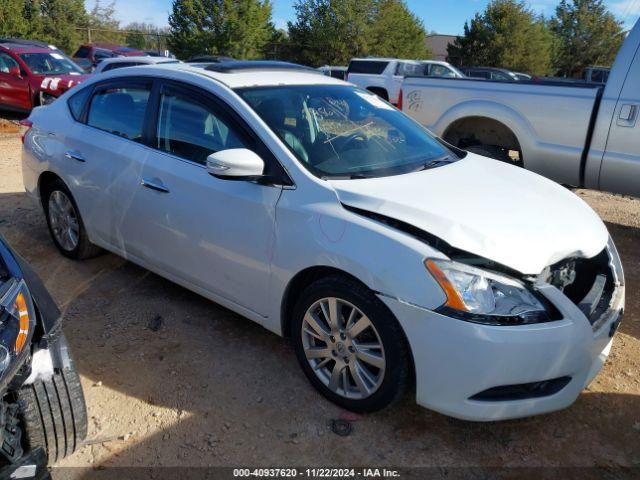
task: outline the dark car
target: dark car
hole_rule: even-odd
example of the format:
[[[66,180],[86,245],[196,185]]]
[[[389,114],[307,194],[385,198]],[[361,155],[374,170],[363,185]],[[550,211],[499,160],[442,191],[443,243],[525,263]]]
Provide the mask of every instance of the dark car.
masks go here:
[[[517,81],[521,81],[517,74],[509,70],[500,68],[490,67],[463,67],[460,69],[467,77],[474,78],[481,78],[489,80],[504,81],[512,82]]]
[[[235,60],[231,57],[212,55],[198,55],[200,56],[195,56],[188,59],[185,63],[218,63]]]
[[[87,433],[87,418],[85,402],[80,380],[63,331],[60,312],[40,280],[28,264],[0,238],[0,478],[49,478],[46,466],[71,454],[82,445]]]
[[[36,106],[48,104],[71,88],[84,81],[87,77],[83,70],[63,53],[54,47],[45,45],[38,42],[19,43],[15,40],[0,44],[0,109],[26,114]]]
[[[83,63],[83,68],[87,69],[88,65],[95,67],[103,60],[108,58],[134,56],[148,56],[147,52],[124,46],[105,43],[95,43],[91,44],[81,45],[73,56],[73,59]]]

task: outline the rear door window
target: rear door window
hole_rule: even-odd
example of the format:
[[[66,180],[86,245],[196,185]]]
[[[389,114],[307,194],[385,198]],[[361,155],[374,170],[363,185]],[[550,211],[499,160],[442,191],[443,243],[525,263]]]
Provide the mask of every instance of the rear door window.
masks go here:
[[[425,74],[426,65],[420,64],[415,64],[407,62],[399,62],[396,72],[396,75],[405,77],[408,76],[421,76]]]
[[[121,84],[111,83],[107,86],[98,87],[92,96],[87,119],[88,125],[118,136],[138,142],[142,142],[144,119],[151,91],[151,83],[125,83]]]
[[[455,73],[450,69],[445,66],[437,64],[432,64],[429,73],[430,76],[439,77],[443,77],[450,78],[455,77]]]
[[[388,65],[390,63],[385,61],[367,60],[355,60],[350,63],[348,71],[349,71],[349,74],[382,74]]]
[[[491,78],[492,80],[505,81],[510,81],[511,79],[509,76],[502,72],[497,72],[493,71],[495,72],[491,72]]]
[[[192,92],[181,88],[165,86],[161,94],[156,137],[156,146],[159,150],[167,152],[184,159],[204,165],[209,155],[222,150],[244,148],[254,149],[251,143],[245,135],[221,108]]]
[[[491,77],[491,73],[486,71],[471,71],[468,75],[475,78],[479,78],[490,79]]]

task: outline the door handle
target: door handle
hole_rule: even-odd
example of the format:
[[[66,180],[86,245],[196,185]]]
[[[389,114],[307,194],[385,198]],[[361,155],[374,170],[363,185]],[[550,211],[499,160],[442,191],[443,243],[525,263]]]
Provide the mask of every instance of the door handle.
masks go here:
[[[65,154],[65,158],[83,163],[87,162],[86,161],[85,159],[80,153],[72,151],[67,151]]]
[[[619,115],[617,121],[617,126],[630,127],[636,126],[635,125],[638,114],[638,105],[630,104],[623,104],[620,110]]]
[[[170,190],[166,187],[160,183],[145,179],[141,180],[141,185],[146,188],[162,193],[170,193]]]

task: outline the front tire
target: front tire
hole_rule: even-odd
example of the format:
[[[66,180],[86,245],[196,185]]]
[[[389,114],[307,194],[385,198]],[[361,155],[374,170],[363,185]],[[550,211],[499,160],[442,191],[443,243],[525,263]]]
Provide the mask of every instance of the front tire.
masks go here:
[[[387,407],[402,396],[409,382],[411,369],[409,349],[401,327],[389,309],[367,288],[355,280],[344,276],[332,276],[317,281],[305,289],[297,302],[293,316],[293,341],[298,360],[305,374],[317,390],[328,399],[345,409],[356,412],[374,412]]]
[[[20,416],[24,431],[24,438],[26,442],[26,447],[30,450],[41,448],[47,453],[49,465],[59,461],[70,455],[82,446],[87,434],[87,417],[85,400],[80,380],[73,360],[68,356],[65,367],[61,369],[56,369],[52,377],[45,380],[36,380],[33,384],[22,387],[18,393],[18,400],[21,406]]]
[[[91,243],[87,235],[85,227],[74,199],[66,185],[60,180],[55,180],[43,191],[43,205],[49,231],[56,247],[66,257],[77,260],[91,258],[102,253],[102,249]]]

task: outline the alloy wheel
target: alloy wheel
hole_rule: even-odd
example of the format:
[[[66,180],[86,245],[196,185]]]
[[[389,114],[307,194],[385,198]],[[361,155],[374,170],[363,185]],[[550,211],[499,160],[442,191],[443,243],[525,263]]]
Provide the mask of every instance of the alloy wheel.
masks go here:
[[[361,400],[369,397],[377,391],[383,381],[386,365],[384,348],[379,335],[372,322],[359,308],[344,300],[332,296],[319,300],[309,307],[303,319],[301,331],[303,348],[307,360],[318,379],[333,392],[345,398]]]
[[[50,194],[48,205],[48,212],[49,220],[54,237],[60,246],[65,250],[70,252],[77,248],[80,236],[80,227],[77,213],[73,204],[67,195],[59,189]]]

